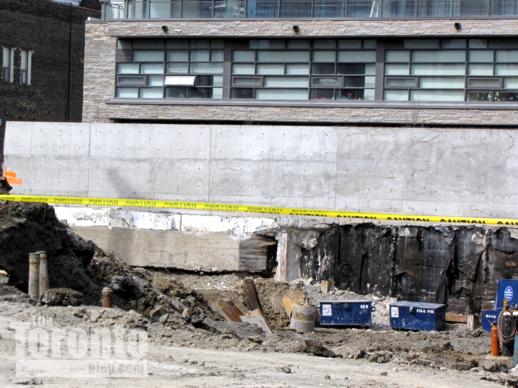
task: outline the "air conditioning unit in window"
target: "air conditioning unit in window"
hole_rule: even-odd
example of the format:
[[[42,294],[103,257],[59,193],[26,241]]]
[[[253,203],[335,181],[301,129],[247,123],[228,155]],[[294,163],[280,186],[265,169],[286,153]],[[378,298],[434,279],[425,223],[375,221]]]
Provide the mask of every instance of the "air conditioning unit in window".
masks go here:
[[[164,81],[164,86],[195,86],[196,76],[165,76]]]

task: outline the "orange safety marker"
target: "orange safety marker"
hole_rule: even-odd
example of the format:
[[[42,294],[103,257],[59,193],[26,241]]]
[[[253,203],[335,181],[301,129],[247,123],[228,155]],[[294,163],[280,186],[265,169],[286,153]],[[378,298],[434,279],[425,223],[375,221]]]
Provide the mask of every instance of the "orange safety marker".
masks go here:
[[[4,176],[9,184],[12,185],[20,185],[23,183],[22,179],[18,178],[16,173],[12,171],[7,170],[5,171],[4,172]]]

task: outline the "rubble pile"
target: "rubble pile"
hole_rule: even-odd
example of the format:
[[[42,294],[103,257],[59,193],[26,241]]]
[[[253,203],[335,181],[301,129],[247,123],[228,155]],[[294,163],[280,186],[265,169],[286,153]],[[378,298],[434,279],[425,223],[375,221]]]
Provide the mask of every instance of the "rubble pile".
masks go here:
[[[104,287],[109,287],[113,290],[114,306],[127,310],[134,310],[153,320],[176,317],[177,321],[197,324],[207,318],[214,320],[220,319],[208,306],[202,298],[191,290],[187,290],[180,284],[153,277],[147,270],[130,267],[114,257],[106,254],[91,242],[82,239],[57,220],[53,208],[45,204],[21,204],[2,201],[0,205],[0,265],[9,275],[9,284],[23,291],[27,291],[28,252],[46,251],[49,257],[49,280],[51,289],[43,296],[42,301],[50,305],[78,305],[82,303],[96,306],[100,305],[101,291]]]

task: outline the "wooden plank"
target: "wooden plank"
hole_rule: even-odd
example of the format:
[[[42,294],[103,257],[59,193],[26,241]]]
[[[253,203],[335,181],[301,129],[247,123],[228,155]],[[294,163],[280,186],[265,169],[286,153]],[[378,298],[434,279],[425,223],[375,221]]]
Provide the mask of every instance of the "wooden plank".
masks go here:
[[[244,279],[243,282],[244,302],[248,310],[252,311],[258,309],[262,312],[262,309],[260,304],[258,295],[254,280],[252,279]]]
[[[446,312],[445,318],[446,322],[455,323],[467,323],[467,316],[465,315],[452,313]]]
[[[270,247],[276,245],[276,240],[257,235],[253,235],[252,237],[239,243],[239,271],[254,273],[263,272],[267,269],[268,253]]]
[[[334,281],[332,280],[322,280],[320,284],[322,292],[327,294],[328,293],[333,289],[334,285]]]
[[[467,318],[467,326],[469,330],[473,330],[477,328],[477,321],[475,315],[468,315]]]
[[[220,300],[213,303],[216,308],[216,311],[220,313],[224,317],[226,321],[233,322],[242,322],[241,318],[244,314],[232,301],[226,300]]]

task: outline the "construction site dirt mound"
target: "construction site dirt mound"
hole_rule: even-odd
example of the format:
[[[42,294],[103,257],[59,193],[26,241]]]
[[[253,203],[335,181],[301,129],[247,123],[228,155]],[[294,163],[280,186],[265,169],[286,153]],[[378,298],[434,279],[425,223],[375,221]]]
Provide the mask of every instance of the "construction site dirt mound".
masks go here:
[[[216,321],[221,318],[211,310],[201,296],[177,282],[153,275],[144,269],[132,268],[115,257],[106,254],[91,242],[83,239],[69,230],[67,226],[58,221],[51,206],[39,203],[23,204],[8,202],[0,202],[0,268],[9,274],[9,284],[26,293],[28,277],[28,252],[46,251],[48,256],[49,280],[51,289],[71,289],[83,294],[83,303],[87,305],[100,306],[101,292],[104,287],[110,287],[113,291],[113,306],[126,310],[133,310],[150,319],[158,319],[166,314],[171,318],[175,316],[177,321],[185,323],[200,322],[206,319]],[[63,303],[66,298],[61,298],[59,303]],[[60,294],[56,290],[50,294]]]

